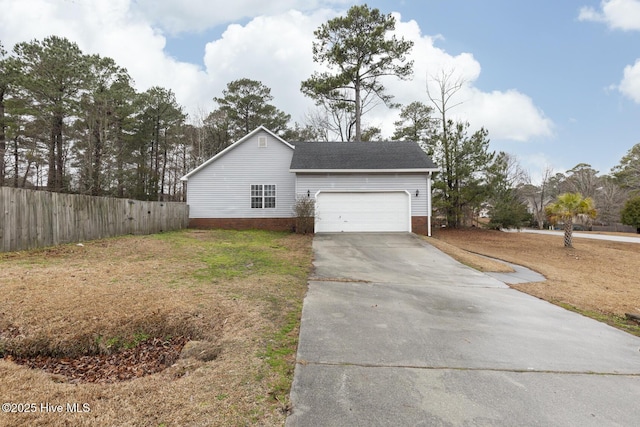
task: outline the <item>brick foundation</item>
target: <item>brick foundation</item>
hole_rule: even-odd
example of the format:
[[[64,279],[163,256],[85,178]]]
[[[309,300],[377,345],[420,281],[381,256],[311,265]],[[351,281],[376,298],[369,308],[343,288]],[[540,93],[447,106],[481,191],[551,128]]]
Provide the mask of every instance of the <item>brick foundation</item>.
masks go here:
[[[428,231],[427,222],[427,216],[412,216],[412,232],[417,234],[426,235],[427,235]]]
[[[200,228],[211,229],[215,228],[224,229],[244,230],[253,229],[261,229],[275,231],[295,231],[296,218],[191,218],[189,221],[189,228]]]
[[[189,221],[189,228],[215,229],[213,228],[226,229],[244,230],[251,229],[262,229],[276,231],[295,231],[296,227],[296,218],[191,218]],[[412,232],[423,235],[427,235],[427,216],[412,216]],[[310,225],[310,231],[314,230],[312,222]]]

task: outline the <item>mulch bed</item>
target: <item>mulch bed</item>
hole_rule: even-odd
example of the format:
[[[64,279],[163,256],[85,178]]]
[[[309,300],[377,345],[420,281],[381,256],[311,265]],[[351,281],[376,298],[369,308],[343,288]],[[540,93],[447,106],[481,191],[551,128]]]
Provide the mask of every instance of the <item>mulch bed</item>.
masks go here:
[[[137,378],[159,372],[172,365],[179,357],[183,347],[189,339],[185,337],[177,337],[167,340],[156,338],[146,340],[139,343],[136,347],[108,355],[83,356],[76,358],[57,358],[48,356],[20,357],[5,355],[5,359],[33,369],[40,369],[47,372],[65,377],[69,383],[113,383]]]

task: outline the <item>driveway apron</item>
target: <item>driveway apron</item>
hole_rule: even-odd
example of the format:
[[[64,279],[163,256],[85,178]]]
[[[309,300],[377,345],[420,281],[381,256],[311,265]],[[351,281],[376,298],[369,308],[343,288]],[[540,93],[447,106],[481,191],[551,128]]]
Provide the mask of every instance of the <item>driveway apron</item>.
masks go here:
[[[291,394],[292,410],[286,426],[517,426],[627,426],[640,425],[640,338],[571,312],[510,288],[501,281],[462,265],[414,235],[401,233],[379,234],[317,234],[313,243],[315,269],[303,307],[297,362]]]

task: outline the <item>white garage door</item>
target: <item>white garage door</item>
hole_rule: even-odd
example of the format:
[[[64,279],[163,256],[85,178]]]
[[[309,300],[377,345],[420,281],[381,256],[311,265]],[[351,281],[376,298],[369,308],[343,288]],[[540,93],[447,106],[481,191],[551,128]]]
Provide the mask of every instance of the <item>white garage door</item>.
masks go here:
[[[317,194],[316,208],[315,232],[409,232],[411,227],[410,204],[410,195],[405,191],[396,191],[392,192],[321,192]]]

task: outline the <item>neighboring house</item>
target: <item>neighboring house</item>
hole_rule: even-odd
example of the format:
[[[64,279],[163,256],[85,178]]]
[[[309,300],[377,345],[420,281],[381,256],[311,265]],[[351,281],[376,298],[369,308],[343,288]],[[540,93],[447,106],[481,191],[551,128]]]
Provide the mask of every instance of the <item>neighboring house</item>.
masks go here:
[[[317,142],[289,143],[267,129],[261,126],[210,159],[183,177],[187,184],[187,200],[190,210],[190,226],[206,228],[260,228],[291,231],[295,226],[294,206],[297,198],[310,197],[316,200],[315,232],[412,232],[431,235],[431,178],[438,168],[415,142]]]

